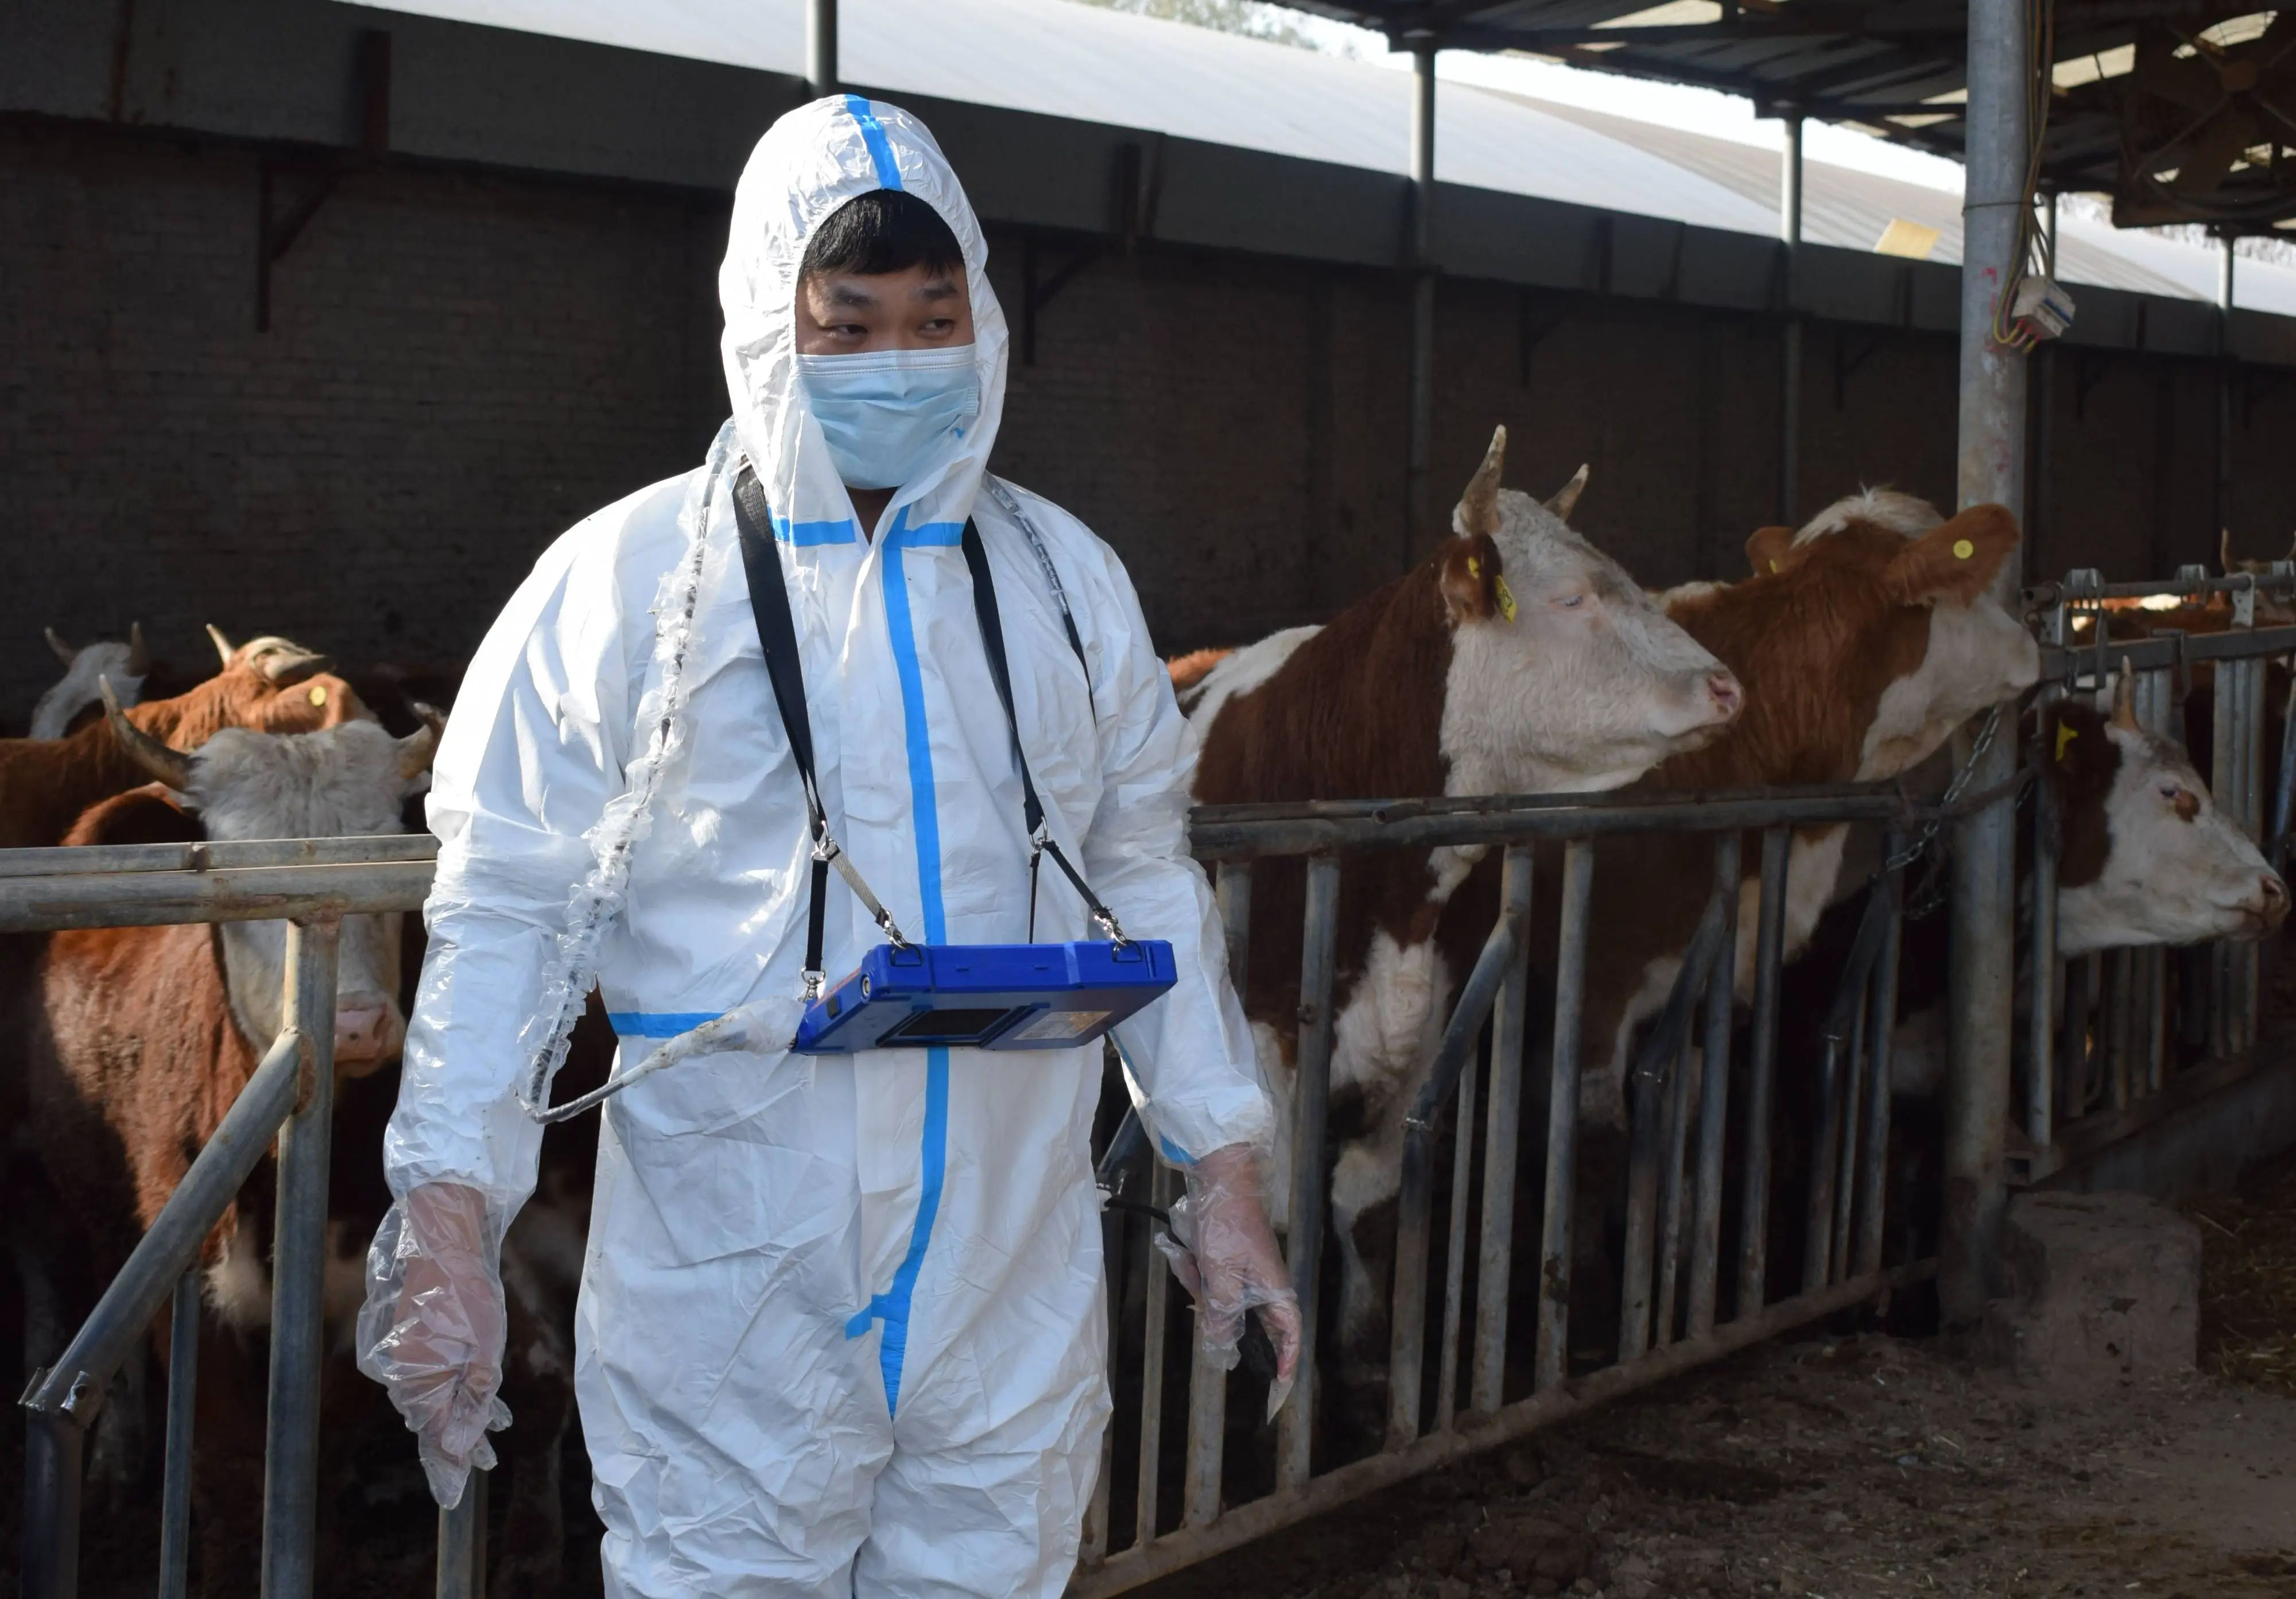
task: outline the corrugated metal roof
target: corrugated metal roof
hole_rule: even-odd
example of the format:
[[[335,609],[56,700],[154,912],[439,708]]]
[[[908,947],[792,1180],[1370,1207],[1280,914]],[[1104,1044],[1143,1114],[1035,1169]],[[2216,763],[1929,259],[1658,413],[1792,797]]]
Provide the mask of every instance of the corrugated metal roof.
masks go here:
[[[871,88],[1061,116],[1392,173],[1406,170],[1411,79],[1389,67],[1063,0],[842,0],[840,32],[843,76]],[[1756,146],[1447,81],[1439,86],[1437,172],[1445,182],[1758,234],[1776,233],[1777,154]],[[385,0],[381,8],[788,74],[803,74],[803,0]],[[1939,228],[1934,260],[1959,259],[1959,196],[1844,168],[1807,164],[1804,236],[1816,242],[1870,250],[1892,217]],[[2060,230],[2067,280],[2202,299],[2214,298],[2214,252],[2068,217]],[[2296,316],[2296,271],[2243,260],[2240,304]]]

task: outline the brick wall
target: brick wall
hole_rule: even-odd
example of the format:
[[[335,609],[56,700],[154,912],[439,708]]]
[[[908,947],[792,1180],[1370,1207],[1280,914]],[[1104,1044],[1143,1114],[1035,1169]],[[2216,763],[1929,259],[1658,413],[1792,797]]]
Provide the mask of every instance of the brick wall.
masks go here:
[[[17,727],[53,671],[37,630],[117,636],[133,617],[179,666],[204,668],[201,623],[299,636],[351,660],[451,661],[463,657],[541,546],[585,512],[695,462],[724,409],[713,284],[726,215],[723,198],[398,167],[347,175],[274,269],[269,331],[255,328],[260,152],[90,127],[0,122],[0,726]],[[1038,311],[1036,364],[1021,364],[1022,242],[992,234],[994,281],[1017,332],[999,470],[1075,509],[1128,557],[1152,620],[1174,649],[1322,617],[1398,569],[1418,540],[1403,529],[1406,299],[1397,280],[1294,263],[1155,250],[1091,262]],[[1465,281],[1442,286],[1435,492],[1447,504],[1500,421],[1511,428],[1510,480],[1545,495],[1590,462],[1580,524],[1651,585],[1741,571],[1744,535],[1773,516],[1777,332],[1764,322],[1624,301],[1570,301]],[[2061,353],[2054,384],[2058,472],[2034,570],[2091,563],[2131,577],[2210,555],[2215,381],[2199,364]],[[1955,352],[1949,340],[1816,325],[1808,332],[1802,507],[1883,480],[1945,501],[1953,495]],[[2237,415],[2234,536],[2250,553],[2278,552],[2296,518],[2296,468],[2268,443],[2296,424],[2296,390],[2261,385]],[[291,208],[307,178],[277,177],[275,206]]]

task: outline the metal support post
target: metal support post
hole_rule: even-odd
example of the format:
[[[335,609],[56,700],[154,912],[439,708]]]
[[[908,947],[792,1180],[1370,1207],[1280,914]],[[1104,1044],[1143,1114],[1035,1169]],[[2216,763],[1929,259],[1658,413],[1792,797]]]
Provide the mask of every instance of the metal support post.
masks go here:
[[[2235,287],[2236,238],[2222,238],[2217,301],[2216,336],[2218,359],[2217,446],[2214,503],[2214,524],[2222,535],[2228,532],[2233,508],[2233,418],[2236,373],[2230,336]]]
[[[1436,535],[1431,469],[1434,414],[1434,355],[1435,273],[1433,242],[1433,209],[1435,179],[1436,44],[1432,32],[1416,31],[1404,36],[1412,52],[1414,86],[1410,152],[1410,224],[1406,266],[1412,275],[1412,317],[1410,337],[1410,406],[1406,504],[1405,570],[1414,562],[1421,545]]]
[[[1308,864],[1302,941],[1300,1020],[1293,1095],[1292,1169],[1286,1259],[1300,1309],[1302,1353],[1292,1397],[1277,1418],[1277,1479],[1280,1488],[1304,1486],[1310,1472],[1317,1382],[1312,1351],[1316,1348],[1324,1210],[1324,1152],[1333,1023],[1332,1007],[1341,869],[1335,856],[1312,856]]]
[[[838,0],[807,0],[806,20],[806,51],[808,86],[815,99],[838,93]]]
[[[169,1349],[160,1557],[159,1599],[185,1599],[188,1590],[189,1543],[193,1438],[203,1273],[195,1266],[182,1275],[173,1294]]]
[[[2006,1202],[2005,1149],[2013,1057],[2014,947],[2014,801],[2007,796],[1955,826],[1948,996],[1946,1185],[1939,1292],[1948,1322],[1965,1324],[1979,1316],[1991,1289],[1996,1241]],[[2028,201],[2024,184],[2030,157],[2028,105],[2033,67],[2029,19],[2021,0],[1971,0],[1967,39],[1967,153],[1960,337],[1958,504],[2023,504],[2028,375],[2022,353],[1994,340],[1995,308],[2017,268]],[[1997,738],[1971,776],[1980,791],[2005,783],[2015,769],[2017,740]],[[2022,572],[2005,562],[1995,579],[1994,593],[2013,610]]]
[[[1803,324],[1796,309],[1798,261],[1803,230],[1803,119],[1797,114],[1784,118],[1785,144],[1782,158],[1780,232],[1783,242],[1782,309],[1784,313],[1778,504],[1780,521],[1790,526],[1797,522],[1803,385]]]
[[[340,917],[320,915],[289,923],[285,948],[286,986],[283,1026],[299,1032],[302,1043],[298,1107],[280,1129],[262,1553],[261,1599],[308,1599],[314,1588],[320,1381],[325,1348],[323,1323]]]

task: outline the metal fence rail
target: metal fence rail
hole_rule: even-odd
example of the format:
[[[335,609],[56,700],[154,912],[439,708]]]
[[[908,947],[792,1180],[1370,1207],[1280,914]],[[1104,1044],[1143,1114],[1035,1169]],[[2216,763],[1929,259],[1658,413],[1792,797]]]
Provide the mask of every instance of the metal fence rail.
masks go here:
[[[1307,857],[1287,1249],[1309,1354],[1272,1439],[1233,1437],[1219,1427],[1230,1377],[1195,1362],[1178,1403],[1168,1389],[1183,1368],[1165,1349],[1181,1316],[1141,1224],[1111,1209],[1111,1278],[1119,1356],[1137,1351],[1138,1385],[1122,1382],[1109,1458],[1133,1470],[1129,1539],[1118,1547],[1107,1486],[1090,1521],[1073,1599],[1115,1594],[1380,1488],[1928,1275],[1928,1260],[1883,1261],[1890,1037],[1901,897],[1894,873],[1875,896],[1826,1027],[1825,1065],[1808,1117],[1799,1290],[1773,1302],[1767,1259],[1787,867],[1794,829],[1851,822],[1885,824],[1893,857],[1906,831],[1932,817],[1894,791],[1870,786],[1655,798],[1504,799],[1201,808],[1191,821],[1195,852],[1215,861],[1233,968],[1244,972],[1255,865],[1274,857]],[[1388,1327],[1386,1425],[1364,1458],[1340,1461],[1317,1439],[1331,1369],[1316,1366],[1327,1212],[1325,1144],[1341,859],[1382,847],[1490,846],[1498,855],[1498,912],[1450,1011],[1439,1046],[1405,1114]],[[1710,834],[1713,873],[1703,916],[1632,1069],[1614,1355],[1592,1369],[1571,1339],[1576,1215],[1583,1201],[1579,1082],[1598,845],[1655,832]],[[1534,865],[1542,853],[1561,882],[1543,1150],[1527,1175],[1516,1148],[1529,1056]],[[1741,897],[1753,890],[1753,1025],[1739,1112],[1731,1107]],[[1529,1325],[1509,1326],[1518,1256],[1537,1279]],[[1536,1254],[1515,1245],[1518,1189],[1538,1193]],[[1737,1270],[1723,1267],[1729,1177],[1739,1180]],[[1178,1414],[1189,1416],[1184,1465],[1169,1472],[1162,1451]],[[1742,872],[1742,836],[1759,833],[1759,866],[1751,884]],[[1170,1193],[1168,1175],[1145,1161],[1151,1205]],[[1159,1480],[1185,1483],[1183,1513],[1165,1510]],[[1447,1140],[1448,1199],[1436,1193]],[[1261,1490],[1228,1491],[1241,1474]]]
[[[418,835],[265,842],[104,847],[0,851],[0,932],[252,920],[288,921],[282,1031],[122,1268],[54,1365],[37,1370],[22,1398],[27,1439],[22,1592],[26,1599],[75,1599],[78,1583],[83,1448],[111,1382],[172,1298],[159,1588],[163,1599],[184,1594],[188,1570],[201,1246],[275,1139],[278,1149],[261,1568],[266,1599],[305,1599],[314,1591],[320,1376],[325,1352],[322,1300],[332,1114],[339,928],[345,914],[419,910],[430,884],[437,840]],[[469,1596],[483,1591],[474,1557],[480,1492],[440,1521],[439,1593]]]

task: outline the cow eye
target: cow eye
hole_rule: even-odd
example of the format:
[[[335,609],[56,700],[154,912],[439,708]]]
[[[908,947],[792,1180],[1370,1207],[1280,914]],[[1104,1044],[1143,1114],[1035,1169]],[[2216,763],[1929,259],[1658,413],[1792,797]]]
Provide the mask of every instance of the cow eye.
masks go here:
[[[1572,594],[1556,596],[1554,603],[1563,608],[1580,608],[1586,596],[1582,594]]]
[[[2182,797],[2183,791],[2179,784],[2169,783],[2161,786],[2160,791],[2161,797],[2173,802]]]

